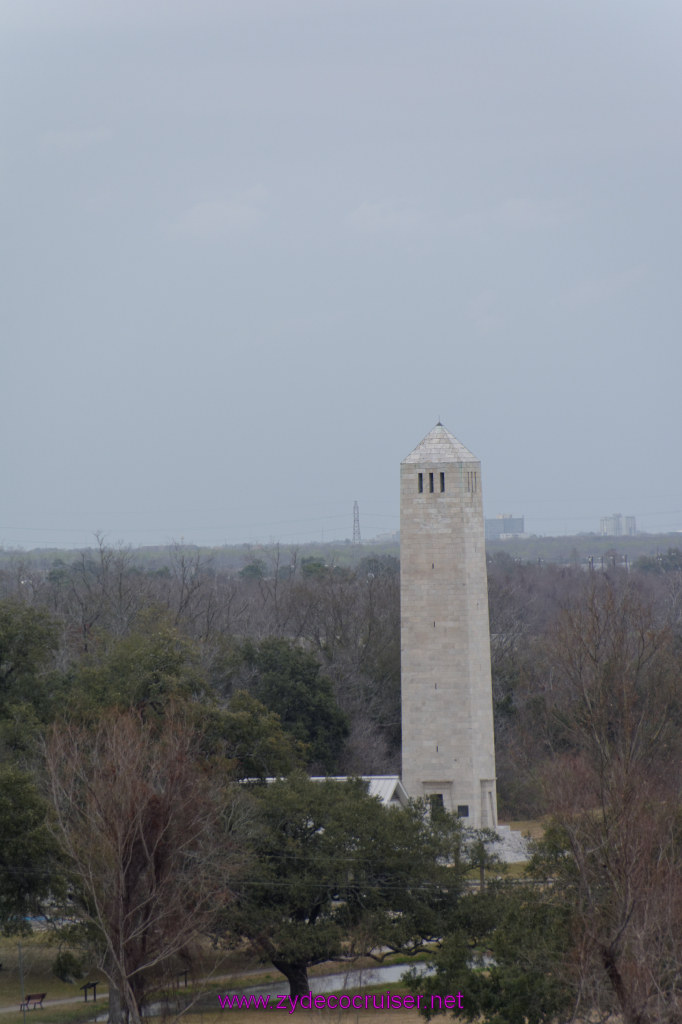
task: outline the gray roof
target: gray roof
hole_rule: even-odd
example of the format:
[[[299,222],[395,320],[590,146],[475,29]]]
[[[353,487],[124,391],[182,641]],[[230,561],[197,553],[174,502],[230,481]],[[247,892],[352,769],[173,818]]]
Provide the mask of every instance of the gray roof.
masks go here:
[[[479,462],[478,458],[465,447],[439,422],[404,460],[402,464],[423,463],[439,464],[448,463]]]
[[[392,775],[390,776],[360,776],[361,780],[368,784],[367,789],[370,796],[379,797],[385,806],[407,806],[409,798],[399,776]],[[310,781],[317,782],[332,781],[344,783],[356,776],[319,776],[317,777],[310,777]],[[245,784],[262,782],[261,778],[247,778],[240,781]],[[268,777],[264,781],[268,784],[279,780],[274,777]]]
[[[405,807],[409,799],[399,776],[395,776],[360,776],[361,780],[368,783],[368,795],[380,798],[383,804],[389,806],[398,804]],[[341,782],[349,781],[349,776],[342,777],[312,777],[310,781],[325,781],[325,778]]]

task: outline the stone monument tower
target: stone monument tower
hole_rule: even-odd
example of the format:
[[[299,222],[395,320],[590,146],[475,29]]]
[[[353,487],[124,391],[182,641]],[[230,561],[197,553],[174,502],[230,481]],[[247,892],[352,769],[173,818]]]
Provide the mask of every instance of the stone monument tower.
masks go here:
[[[496,827],[497,817],[488,606],[480,461],[439,423],[401,464],[400,538],[401,570],[402,781],[410,797],[427,797],[434,805],[459,814],[470,827]]]

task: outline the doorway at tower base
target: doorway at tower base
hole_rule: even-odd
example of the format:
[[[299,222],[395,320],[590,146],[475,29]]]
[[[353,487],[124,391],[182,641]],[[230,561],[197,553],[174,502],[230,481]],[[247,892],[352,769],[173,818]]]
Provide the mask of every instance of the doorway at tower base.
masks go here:
[[[471,796],[460,792],[456,794],[452,780],[426,780],[417,785],[418,791],[408,795],[422,797],[428,801],[434,810],[440,809],[457,815],[467,825],[474,828],[497,828],[496,779],[481,779],[479,792],[472,801]]]

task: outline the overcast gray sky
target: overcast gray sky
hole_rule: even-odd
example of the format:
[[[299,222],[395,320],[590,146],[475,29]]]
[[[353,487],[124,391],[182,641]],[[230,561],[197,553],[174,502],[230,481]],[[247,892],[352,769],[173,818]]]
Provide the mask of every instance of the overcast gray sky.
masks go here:
[[[301,541],[349,537],[357,498],[364,538],[398,528],[398,464],[439,419],[482,460],[485,514],[525,514],[528,529],[543,534],[598,530],[600,516],[620,510],[648,531],[682,529],[681,441],[682,4],[675,0],[134,0],[0,2],[0,326],[3,348],[0,543],[5,546],[85,545],[101,530],[111,543]]]

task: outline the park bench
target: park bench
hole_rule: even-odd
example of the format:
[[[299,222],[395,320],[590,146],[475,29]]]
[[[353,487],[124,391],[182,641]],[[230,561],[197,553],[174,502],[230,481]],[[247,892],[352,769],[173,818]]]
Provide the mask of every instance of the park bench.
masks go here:
[[[20,1010],[34,1008],[38,1007],[43,1008],[43,1001],[46,996],[46,993],[34,994],[27,994],[24,1001],[20,1006]]]

